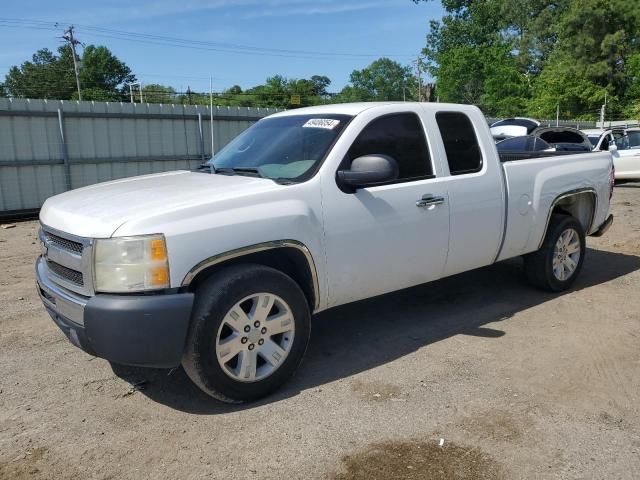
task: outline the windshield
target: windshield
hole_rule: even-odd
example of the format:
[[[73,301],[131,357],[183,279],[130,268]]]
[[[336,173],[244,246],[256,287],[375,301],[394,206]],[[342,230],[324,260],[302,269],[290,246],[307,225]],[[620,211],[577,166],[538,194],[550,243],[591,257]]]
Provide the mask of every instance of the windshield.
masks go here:
[[[296,115],[267,118],[259,121],[237,137],[220,151],[207,163],[223,173],[232,172],[240,175],[251,170],[257,171],[261,177],[282,180],[301,180],[313,173],[348,122],[352,117],[346,115],[314,114],[312,115]]]
[[[515,151],[519,152],[530,151],[537,151],[552,150],[552,146],[540,138],[530,135],[526,136],[515,137],[501,141],[496,146],[499,152]]]
[[[588,138],[594,148],[597,145],[600,138],[599,134],[598,136],[588,136]]]
[[[542,129],[538,129],[535,134],[550,144],[557,144],[561,143],[568,144],[586,144],[585,136],[577,130],[566,127],[557,127],[559,128]]]

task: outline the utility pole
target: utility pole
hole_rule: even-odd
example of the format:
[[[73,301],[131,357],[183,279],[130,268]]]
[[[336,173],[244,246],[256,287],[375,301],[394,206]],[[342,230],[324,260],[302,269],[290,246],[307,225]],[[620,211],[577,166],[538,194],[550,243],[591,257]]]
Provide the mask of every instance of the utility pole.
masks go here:
[[[126,84],[129,86],[130,97],[130,101],[131,103],[135,103],[134,99],[133,86],[137,86],[139,87],[140,99],[140,103],[144,103],[143,94],[143,85],[141,81],[139,82],[131,82]]]
[[[77,87],[78,95],[79,100],[82,101],[81,87],[79,74],[80,70],[78,59],[76,52],[76,45],[82,43],[74,38],[74,26],[70,25],[62,37],[64,39],[69,42],[70,46],[71,46]]]
[[[211,155],[213,159],[215,152],[214,129],[213,100],[213,80],[211,76],[210,79],[210,124],[211,146]]]
[[[604,129],[604,125],[606,112],[607,100],[607,92],[605,92],[604,104],[601,106],[600,119],[600,126],[603,130]]]
[[[422,102],[422,88],[421,67],[421,57],[418,57],[415,61],[417,74],[418,84],[418,102]]]
[[[559,125],[559,104],[557,104],[556,115],[556,127],[560,126]]]

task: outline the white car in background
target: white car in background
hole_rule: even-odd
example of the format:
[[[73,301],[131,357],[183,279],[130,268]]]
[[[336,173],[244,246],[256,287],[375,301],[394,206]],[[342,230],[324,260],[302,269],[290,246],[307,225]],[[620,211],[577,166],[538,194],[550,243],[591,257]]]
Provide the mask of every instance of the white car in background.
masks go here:
[[[612,155],[615,169],[615,180],[640,180],[640,127],[634,127],[632,128],[588,129],[583,131],[592,143],[594,151],[610,151]]]

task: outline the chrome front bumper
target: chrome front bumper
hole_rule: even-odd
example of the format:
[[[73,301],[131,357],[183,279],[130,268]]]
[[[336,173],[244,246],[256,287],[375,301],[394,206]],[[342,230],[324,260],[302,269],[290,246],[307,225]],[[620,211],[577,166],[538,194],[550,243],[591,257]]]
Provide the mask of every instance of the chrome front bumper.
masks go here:
[[[84,326],[84,310],[89,299],[62,288],[50,280],[47,274],[47,269],[46,262],[42,256],[36,260],[36,283],[39,296],[47,309],[64,318],[80,326]]]

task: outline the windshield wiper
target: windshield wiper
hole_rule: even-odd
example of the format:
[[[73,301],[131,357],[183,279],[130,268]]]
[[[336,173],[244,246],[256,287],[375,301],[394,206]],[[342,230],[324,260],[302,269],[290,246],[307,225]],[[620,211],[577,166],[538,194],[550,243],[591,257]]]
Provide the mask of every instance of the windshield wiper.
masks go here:
[[[216,173],[231,174],[250,174],[258,176],[262,178],[265,178],[257,167],[220,167],[216,169]]]
[[[230,175],[243,174],[272,180],[278,183],[286,185],[295,183],[297,183],[288,178],[276,178],[266,177],[261,173],[259,168],[255,167],[221,167],[215,168],[213,164],[205,163],[196,168],[196,171],[210,170],[210,173],[214,173]]]
[[[217,171],[217,170],[213,164],[207,163],[203,163],[196,168],[196,171],[209,170],[209,172],[213,174],[218,172]]]

